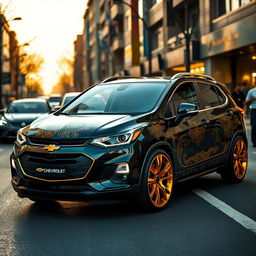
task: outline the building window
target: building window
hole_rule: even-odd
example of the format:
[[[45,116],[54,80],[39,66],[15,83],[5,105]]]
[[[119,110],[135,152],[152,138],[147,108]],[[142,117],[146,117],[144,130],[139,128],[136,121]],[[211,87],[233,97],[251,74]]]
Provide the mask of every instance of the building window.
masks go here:
[[[130,30],[129,27],[129,15],[127,15],[126,17],[125,15],[124,22],[124,30],[125,32]]]
[[[161,33],[159,29],[156,29],[152,31],[152,38],[151,36],[152,40],[151,42],[152,44],[152,50],[155,50],[159,48],[160,46],[161,40],[160,36],[161,38]]]
[[[148,6],[148,8],[150,8],[156,4],[162,1],[163,0],[150,0]]]
[[[236,10],[245,5],[253,1],[254,0],[214,0],[214,2],[216,6],[216,18],[221,16],[231,11],[232,11]]]

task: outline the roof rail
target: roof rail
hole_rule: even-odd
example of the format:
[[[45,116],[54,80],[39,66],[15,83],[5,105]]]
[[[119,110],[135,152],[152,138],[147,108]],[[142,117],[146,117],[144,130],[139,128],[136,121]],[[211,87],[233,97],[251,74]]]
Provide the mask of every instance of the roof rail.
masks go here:
[[[201,74],[197,74],[186,72],[180,72],[182,73],[178,73],[171,77],[171,79],[183,78],[187,77],[191,77],[202,78],[216,83],[216,81],[213,77],[206,75]]]
[[[148,77],[144,77],[128,76],[115,76],[107,78],[101,82],[104,83],[111,82],[113,81],[121,79],[145,79]]]

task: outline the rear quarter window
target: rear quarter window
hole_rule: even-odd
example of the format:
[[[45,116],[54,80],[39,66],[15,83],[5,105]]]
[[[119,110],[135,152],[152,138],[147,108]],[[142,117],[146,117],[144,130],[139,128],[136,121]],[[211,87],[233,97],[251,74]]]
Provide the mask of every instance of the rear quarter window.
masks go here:
[[[207,83],[198,82],[197,84],[200,95],[202,99],[202,107],[205,108],[209,108],[221,105],[225,103],[225,97],[218,87],[214,86],[216,85],[212,85]]]

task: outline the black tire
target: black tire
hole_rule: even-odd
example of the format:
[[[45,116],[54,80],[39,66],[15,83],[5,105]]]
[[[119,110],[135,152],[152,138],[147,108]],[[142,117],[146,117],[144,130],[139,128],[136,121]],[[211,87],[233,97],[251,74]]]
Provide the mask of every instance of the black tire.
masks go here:
[[[220,171],[220,174],[223,180],[228,183],[238,183],[242,182],[246,174],[248,162],[247,143],[244,137],[240,136],[237,136],[232,143],[230,150],[230,154],[228,162],[226,168]],[[241,154],[243,154],[243,157],[238,156],[237,151],[238,148],[241,143],[243,148]]]
[[[172,190],[173,184],[173,166],[171,158],[169,156],[164,150],[160,149],[156,149],[148,155],[145,161],[144,165],[142,169],[141,179],[140,186],[140,192],[138,198],[138,203],[142,210],[149,212],[152,212],[161,210],[165,208],[168,204]],[[171,164],[172,174],[172,183],[171,190],[169,196],[169,197],[166,203],[160,206],[155,206],[150,197],[149,186],[150,186],[148,182],[149,177],[150,173],[149,169],[152,164],[152,161],[159,155],[163,155],[168,159]],[[161,194],[159,188],[158,190],[159,195]]]

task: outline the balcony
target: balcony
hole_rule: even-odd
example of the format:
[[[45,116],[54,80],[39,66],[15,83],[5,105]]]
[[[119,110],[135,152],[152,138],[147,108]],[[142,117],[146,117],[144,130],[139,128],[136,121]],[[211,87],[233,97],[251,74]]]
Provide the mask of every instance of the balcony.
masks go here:
[[[149,10],[149,25],[152,26],[158,22],[163,19],[164,11],[163,6],[163,2],[160,2],[156,4]]]
[[[106,0],[100,0],[100,8],[101,8],[105,1]]]
[[[124,9],[122,4],[116,4],[112,6],[111,9],[111,19],[115,19],[119,16],[123,15],[124,13]]]
[[[123,34],[119,34],[119,35],[115,37],[113,41],[112,50],[115,51],[119,49],[124,48],[124,43]]]
[[[102,30],[102,37],[105,38],[106,38],[109,33],[109,26],[107,25],[106,24]]]
[[[100,17],[100,24],[102,24],[106,19],[106,17],[105,12],[103,12]]]

